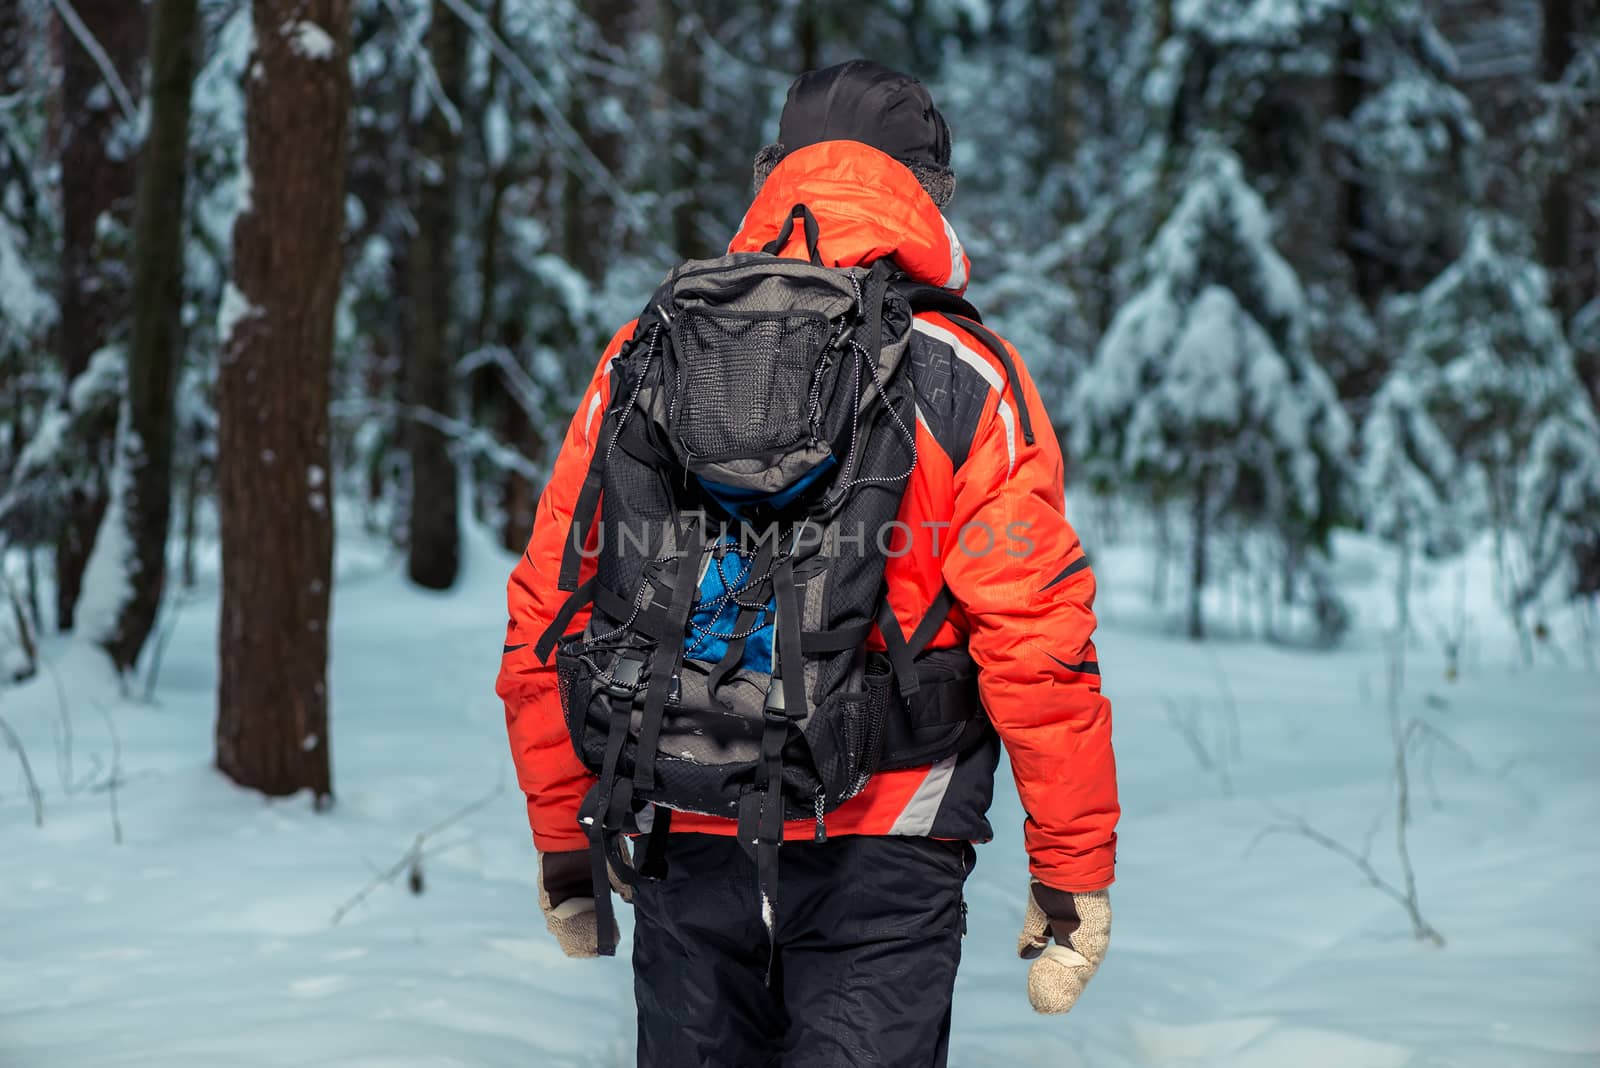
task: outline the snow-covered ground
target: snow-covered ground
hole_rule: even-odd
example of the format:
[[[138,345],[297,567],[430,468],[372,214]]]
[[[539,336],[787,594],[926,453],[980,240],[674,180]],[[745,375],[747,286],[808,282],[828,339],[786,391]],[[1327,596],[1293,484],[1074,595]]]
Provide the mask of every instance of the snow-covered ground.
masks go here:
[[[1600,679],[1570,617],[1556,617],[1536,668],[1524,669],[1492,606],[1486,569],[1443,569],[1418,607],[1418,639],[1409,655],[1402,715],[1431,725],[1414,758],[1412,850],[1425,917],[1448,939],[1443,949],[1414,941],[1404,912],[1344,859],[1300,836],[1261,833],[1297,816],[1370,857],[1383,876],[1397,881],[1382,631],[1388,624],[1388,558],[1368,544],[1341,543],[1340,570],[1353,584],[1357,626],[1338,652],[1314,652],[1235,637],[1195,645],[1176,637],[1148,606],[1146,554],[1134,549],[1101,551],[1104,678],[1115,705],[1124,808],[1112,954],[1079,1006],[1066,1020],[1032,1016],[1013,949],[1026,879],[1017,800],[1003,785],[994,810],[998,839],[980,850],[956,1009],[952,1064],[1270,1068],[1572,1067],[1600,1063],[1600,777]],[[95,654],[59,640],[46,646],[54,672],[0,692],[0,713],[22,736],[45,791],[45,826],[35,829],[12,754],[0,747],[0,1064],[7,1068],[335,1066],[607,1066],[632,1064],[630,975],[625,961],[567,962],[544,932],[534,897],[534,863],[492,687],[504,622],[500,588],[511,561],[476,538],[461,588],[444,597],[408,589],[396,564],[352,537],[343,542],[334,621],[333,748],[338,805],[318,815],[305,797],[272,802],[234,788],[210,768],[214,681],[214,581],[179,616],[153,703],[122,699]],[[419,895],[400,878],[379,887],[335,923],[335,912],[432,827],[498,789],[500,794],[427,840]],[[1458,587],[1469,626],[1458,679],[1449,680],[1437,633],[1455,619]],[[121,743],[116,807],[124,842],[112,844],[111,723]],[[62,743],[62,706],[71,720],[71,762]]]

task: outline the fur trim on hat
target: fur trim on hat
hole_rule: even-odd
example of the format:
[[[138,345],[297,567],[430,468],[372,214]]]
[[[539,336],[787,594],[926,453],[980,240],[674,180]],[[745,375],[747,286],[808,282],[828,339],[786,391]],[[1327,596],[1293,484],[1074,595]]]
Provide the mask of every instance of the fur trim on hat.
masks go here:
[[[905,164],[941,211],[950,203],[956,189],[956,176],[948,169],[921,162]],[[755,192],[759,193],[767,178],[787,153],[781,142],[765,145],[756,155],[753,168]]]

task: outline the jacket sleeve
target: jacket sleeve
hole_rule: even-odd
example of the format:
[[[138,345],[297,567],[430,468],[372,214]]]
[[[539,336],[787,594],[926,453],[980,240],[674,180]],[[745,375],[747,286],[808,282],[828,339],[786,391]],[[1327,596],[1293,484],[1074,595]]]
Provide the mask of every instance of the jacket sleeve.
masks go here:
[[[533,649],[569,595],[557,588],[557,579],[576,501],[595,449],[609,395],[609,363],[633,332],[632,322],[612,338],[570,424],[537,508],[529,545],[510,576],[507,594],[509,619],[496,689],[503,701],[510,746],[536,846],[543,853],[585,848],[587,840],[577,820],[579,806],[593,779],[573,752],[563,717],[554,663],[541,664]],[[576,615],[567,629],[578,630],[588,621],[586,608]],[[585,559],[580,581],[594,572],[594,561]]]
[[[1101,693],[1099,667],[1093,642],[1095,582],[1079,541],[1064,514],[1063,466],[1058,442],[1027,371],[1013,353],[1022,399],[1007,385],[990,395],[967,460],[955,473],[952,531],[956,535],[944,557],[944,579],[970,624],[969,648],[979,667],[980,697],[1007,750],[1026,817],[1025,840],[1033,876],[1048,886],[1073,893],[1102,889],[1113,881],[1119,809],[1108,700]],[[1016,408],[1026,402],[1035,441],[1026,443]]]

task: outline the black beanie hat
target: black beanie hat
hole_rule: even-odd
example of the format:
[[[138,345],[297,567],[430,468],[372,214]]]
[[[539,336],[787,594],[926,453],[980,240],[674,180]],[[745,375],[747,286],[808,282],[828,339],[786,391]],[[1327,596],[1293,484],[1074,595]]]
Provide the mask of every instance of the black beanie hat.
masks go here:
[[[869,60],[857,59],[818,71],[805,72],[791,84],[780,120],[778,141],[762,149],[755,160],[755,184],[758,191],[771,171],[788,152],[824,141],[853,140],[875,147],[909,168],[940,209],[947,205],[954,193],[955,179],[950,169],[950,131],[925,87],[916,79]]]

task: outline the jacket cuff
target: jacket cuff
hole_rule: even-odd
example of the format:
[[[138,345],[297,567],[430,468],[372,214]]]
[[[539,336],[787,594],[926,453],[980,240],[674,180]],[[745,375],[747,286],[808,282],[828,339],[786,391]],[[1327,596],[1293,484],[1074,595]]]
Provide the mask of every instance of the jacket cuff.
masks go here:
[[[1083,893],[1107,889],[1115,880],[1116,839],[1114,835],[1107,843],[1085,853],[1077,854],[1054,853],[1030,858],[1030,873],[1033,879],[1048,888],[1069,893]]]

